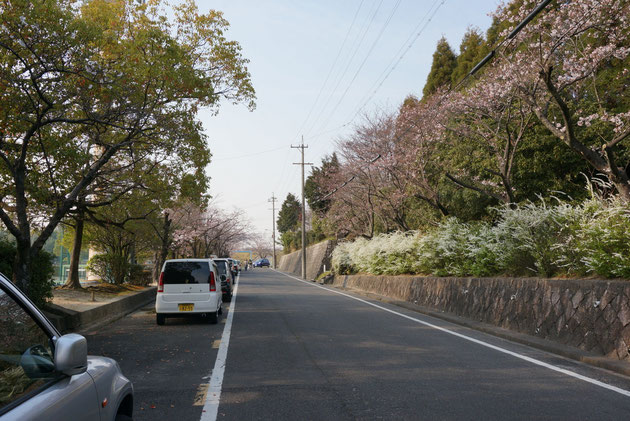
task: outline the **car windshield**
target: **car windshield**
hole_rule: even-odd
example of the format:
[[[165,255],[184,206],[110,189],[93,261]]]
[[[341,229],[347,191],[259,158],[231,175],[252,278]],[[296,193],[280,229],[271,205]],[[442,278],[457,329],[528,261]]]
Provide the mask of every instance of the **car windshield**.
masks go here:
[[[204,284],[209,282],[210,270],[208,262],[198,261],[200,262],[190,261],[185,262],[167,262],[164,271],[163,284]]]

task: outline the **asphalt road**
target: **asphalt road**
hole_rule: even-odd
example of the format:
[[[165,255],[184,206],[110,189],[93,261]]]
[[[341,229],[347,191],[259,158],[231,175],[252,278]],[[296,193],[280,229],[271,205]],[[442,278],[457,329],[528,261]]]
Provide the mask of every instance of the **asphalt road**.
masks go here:
[[[230,337],[224,374],[217,419],[236,420],[260,419],[265,420],[422,419],[490,420],[499,419],[630,420],[630,379],[390,305],[359,300],[300,281],[269,269],[241,272]],[[133,314],[88,337],[89,353],[111,356],[119,361],[124,373],[133,381],[136,393],[135,420],[199,420],[207,396],[205,392],[215,361],[224,323],[206,325],[198,322],[169,320],[166,326],[156,327],[153,314],[145,310]]]
[[[88,342],[88,351],[90,355],[102,355],[116,359],[125,375],[134,383],[134,421],[174,420],[183,421],[200,419],[205,396],[205,390],[217,353],[217,347],[223,331],[226,311],[224,302],[224,314],[217,325],[207,324],[199,319],[167,319],[166,325],[157,327],[153,304],[118,321],[85,335]]]

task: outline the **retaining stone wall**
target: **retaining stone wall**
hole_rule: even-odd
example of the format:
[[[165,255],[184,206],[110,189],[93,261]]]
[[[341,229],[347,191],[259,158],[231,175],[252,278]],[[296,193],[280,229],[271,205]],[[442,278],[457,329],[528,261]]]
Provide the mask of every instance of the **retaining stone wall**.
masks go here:
[[[54,306],[55,311],[48,310],[44,312],[49,319],[61,333],[76,332],[93,324],[103,322],[107,320],[115,320],[124,316],[149,303],[155,299],[157,287],[151,287],[142,291],[125,296],[118,300],[84,311],[75,311],[58,306]]]
[[[331,256],[334,245],[333,241],[327,240],[307,247],[306,254],[307,258],[306,273],[306,279],[313,280],[323,273],[325,265],[327,271],[331,269]],[[301,250],[281,256],[278,263],[278,269],[283,271],[292,273],[296,276],[301,276],[302,259]]]
[[[332,285],[378,294],[487,323],[551,340],[616,359],[630,361],[630,281],[569,280],[526,278],[450,278],[407,276],[337,275]]]

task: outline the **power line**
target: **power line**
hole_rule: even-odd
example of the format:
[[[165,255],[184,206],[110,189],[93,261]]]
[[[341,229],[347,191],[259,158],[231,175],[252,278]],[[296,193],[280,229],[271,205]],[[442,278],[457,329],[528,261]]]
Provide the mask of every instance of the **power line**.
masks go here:
[[[400,63],[408,52],[413,46],[430,23],[446,0],[441,0],[443,1],[436,0],[424,16],[419,22],[407,39],[375,82],[367,91],[368,93],[359,102],[359,106],[357,110],[345,125],[350,124],[357,116],[370,102],[378,91]],[[433,9],[437,5],[434,11]]]
[[[366,55],[351,79],[343,93],[330,113],[325,121],[320,127],[323,129],[325,128],[352,86],[374,49],[380,40],[385,30],[391,21],[401,2],[401,0],[397,0],[397,1],[373,42],[368,51]]]
[[[343,41],[335,58],[333,62],[314,102],[300,128],[298,131],[298,134],[302,132],[304,128],[316,106],[324,90],[327,85],[331,75],[339,59],[347,41],[351,32],[357,17],[363,5],[365,0],[361,0],[361,1],[355,13],[352,21],[347,31]]]
[[[254,152],[247,154],[236,155],[224,157],[217,156],[213,156],[214,159],[218,159],[222,161],[226,161],[231,160],[251,157],[269,153],[277,151],[285,148],[287,146],[282,146],[272,149],[270,149],[262,151]]]
[[[552,1],[550,0],[543,0],[522,22],[518,24],[512,32],[492,49],[490,53],[474,66],[465,77],[457,83],[454,87],[452,86],[441,96],[436,106],[438,107],[451,93],[453,91],[460,87],[467,79],[471,77],[490,61],[496,54],[496,52],[503,44],[512,39]],[[318,202],[326,199],[351,182],[357,177],[354,175],[333,190],[317,200]],[[408,133],[413,128],[413,122],[393,141],[396,142]],[[383,156],[379,153],[377,156],[368,162],[367,166],[375,162]]]
[[[283,191],[284,189],[284,184],[286,184],[287,180],[288,179],[284,177],[286,172],[287,168],[290,168],[288,159],[291,152],[289,148],[286,153],[285,158],[282,162],[284,163],[282,167],[282,170],[279,178],[277,183],[276,184],[276,191]],[[279,188],[282,184],[283,188],[279,190]]]
[[[371,16],[369,21],[359,33],[353,45],[355,45],[352,49],[353,51],[343,71],[337,81],[325,104],[306,131],[307,136],[311,132],[322,115],[327,108],[338,89],[352,63],[364,40],[381,7],[383,0],[380,0],[377,7],[370,12]]]
[[[359,31],[350,48],[353,52],[350,57],[345,68],[338,78],[335,78],[336,82],[335,87],[332,92],[334,93],[343,79],[352,61],[364,39],[376,15],[383,1],[384,0],[380,0],[377,8],[375,10],[376,1],[374,2],[372,7],[368,13],[368,16],[373,15],[368,24],[366,22]],[[285,159],[285,164],[283,167],[282,174],[278,183],[278,187],[282,186],[282,188],[277,191],[284,191],[285,187],[290,183],[291,177],[284,177],[285,171],[287,168],[287,162]],[[333,94],[331,92],[324,106],[313,121],[310,131],[330,102]],[[359,12],[365,0],[362,1],[355,15]],[[307,120],[301,125],[304,126]],[[343,51],[340,49],[339,54]],[[315,109],[315,103],[313,107]],[[288,158],[288,152],[287,154],[287,160]]]
[[[371,87],[367,91],[368,93],[359,101],[357,111],[343,124],[334,128],[316,133],[316,134],[307,136],[307,139],[314,139],[326,134],[337,131],[350,125],[361,111],[365,108],[385,82],[393,72],[424,31],[435,16],[440,8],[447,0],[435,0],[425,15],[420,20],[414,29],[401,46],[388,65],[379,76]]]

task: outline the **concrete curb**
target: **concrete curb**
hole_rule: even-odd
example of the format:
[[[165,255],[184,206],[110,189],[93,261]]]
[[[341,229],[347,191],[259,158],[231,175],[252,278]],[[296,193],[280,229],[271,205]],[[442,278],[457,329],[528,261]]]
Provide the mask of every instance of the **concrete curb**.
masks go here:
[[[517,332],[443,312],[438,311],[404,301],[394,299],[384,296],[351,288],[340,287],[326,284],[326,286],[353,293],[368,298],[395,305],[413,311],[486,333],[508,340],[581,362],[590,365],[612,371],[623,375],[630,376],[630,363],[623,361],[615,360],[581,350],[576,348]]]
[[[156,295],[156,287],[151,287],[140,292],[128,295],[118,300],[84,311],[76,311],[53,305],[48,308],[44,312],[49,319],[57,328],[61,333],[76,332],[81,333],[115,321],[140,308],[148,304],[154,300]]]

